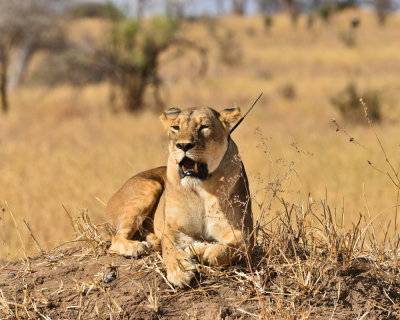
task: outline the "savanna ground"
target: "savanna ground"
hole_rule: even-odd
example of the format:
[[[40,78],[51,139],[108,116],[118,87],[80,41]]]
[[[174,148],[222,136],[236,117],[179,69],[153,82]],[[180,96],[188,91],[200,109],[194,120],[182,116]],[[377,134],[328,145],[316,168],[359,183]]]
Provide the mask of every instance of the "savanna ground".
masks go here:
[[[400,17],[392,16],[385,27],[379,29],[372,14],[346,10],[326,25],[318,21],[311,30],[306,29],[304,19],[293,29],[287,17],[277,16],[270,31],[266,31],[261,17],[238,18],[222,17],[218,23],[233,31],[238,47],[224,48],[238,55],[232,65],[221,63],[221,54],[202,23],[190,22],[184,28],[191,38],[209,48],[209,66],[205,77],[195,75],[200,63],[197,55],[186,55],[163,66],[164,94],[167,106],[189,107],[206,105],[219,109],[235,104],[246,110],[262,90],[264,96],[233,136],[239,147],[249,178],[254,199],[253,210],[259,222],[259,246],[251,262],[223,270],[200,266],[198,281],[193,288],[182,291],[171,288],[164,279],[165,272],[157,253],[136,261],[106,254],[108,233],[95,226],[106,221],[104,205],[115,191],[133,174],[165,163],[168,153],[165,133],[158,119],[159,108],[148,93],[147,110],[139,114],[113,113],[109,100],[110,87],[106,83],[81,87],[59,86],[54,88],[27,86],[12,92],[10,115],[0,117],[0,189],[2,258],[13,263],[4,262],[0,276],[0,300],[4,317],[39,318],[198,318],[203,319],[268,317],[281,319],[310,318],[355,319],[398,318],[400,298],[398,267],[398,225],[397,216],[398,188],[395,184],[399,157],[400,81]],[[362,90],[378,90],[382,105],[383,120],[371,129],[368,125],[356,124],[342,117],[329,101],[352,81]],[[83,20],[71,26],[70,36],[81,42],[79,29],[100,35],[105,23],[94,20]],[[343,37],[353,17],[361,18],[353,46],[345,45]],[[115,269],[117,280],[105,284],[102,278]],[[93,222],[83,221],[86,208]],[[164,58],[168,61],[174,53],[169,51]],[[29,225],[37,244],[23,221]],[[76,238],[73,243],[57,247]],[[36,60],[46,58],[43,52]],[[335,118],[341,129],[337,132]]]

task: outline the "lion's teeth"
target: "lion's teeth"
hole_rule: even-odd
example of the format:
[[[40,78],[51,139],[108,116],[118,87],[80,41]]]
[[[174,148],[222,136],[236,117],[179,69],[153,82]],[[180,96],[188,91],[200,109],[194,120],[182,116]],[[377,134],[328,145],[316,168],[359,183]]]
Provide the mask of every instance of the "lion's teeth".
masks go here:
[[[182,169],[185,173],[187,171],[184,165],[182,165]]]
[[[198,173],[198,168],[197,163],[195,163],[194,168],[194,172],[197,173]]]

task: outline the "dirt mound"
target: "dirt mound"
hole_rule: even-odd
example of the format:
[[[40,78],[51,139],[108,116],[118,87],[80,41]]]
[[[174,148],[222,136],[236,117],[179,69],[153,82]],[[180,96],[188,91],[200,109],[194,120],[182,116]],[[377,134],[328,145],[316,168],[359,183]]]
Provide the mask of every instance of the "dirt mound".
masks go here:
[[[154,253],[137,260],[111,255],[98,255],[84,247],[74,244],[31,258],[12,263],[3,262],[0,266],[0,318],[9,319],[177,319],[240,319],[263,318],[291,319],[300,318],[323,319],[394,319],[399,316],[400,289],[391,278],[390,282],[373,270],[372,263],[366,259],[359,259],[346,272],[326,266],[326,272],[318,266],[319,278],[311,279],[318,274],[308,276],[308,283],[313,283],[314,287],[307,288],[307,278],[302,288],[297,278],[285,271],[289,264],[268,265],[261,251],[255,253],[253,261],[253,273],[249,272],[249,268],[244,264],[222,269],[199,266],[199,273],[191,288],[183,289],[175,289],[166,281],[164,268],[159,254]]]

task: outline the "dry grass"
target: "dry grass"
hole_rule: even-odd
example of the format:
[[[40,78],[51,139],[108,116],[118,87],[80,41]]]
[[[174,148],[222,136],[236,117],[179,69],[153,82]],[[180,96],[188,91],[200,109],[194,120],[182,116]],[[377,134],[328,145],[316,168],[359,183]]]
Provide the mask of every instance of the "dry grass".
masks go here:
[[[275,192],[274,198],[280,203],[275,214],[270,214],[260,205],[256,224],[257,244],[253,254],[247,262],[223,269],[198,264],[198,275],[189,289],[175,289],[166,279],[164,266],[158,252],[137,260],[107,254],[109,228],[107,224],[95,225],[85,212],[72,221],[76,233],[75,240],[60,247],[31,259],[27,258],[16,263],[8,263],[0,267],[0,315],[2,319],[24,319],[41,318],[45,319],[74,318],[121,319],[130,318],[153,319],[228,319],[233,318],[258,319],[397,319],[400,314],[400,287],[398,249],[399,241],[393,238],[377,242],[374,235],[376,231],[370,222],[370,217],[360,216],[358,223],[348,227],[335,223],[336,216],[324,200],[320,206],[310,199],[301,207],[279,198]],[[271,188],[277,190],[279,181]]]
[[[162,71],[166,84],[167,105],[188,107],[207,104],[218,109],[237,103],[245,110],[261,90],[265,96],[234,134],[250,178],[250,186],[254,193],[280,177],[280,197],[291,203],[300,204],[310,195],[316,203],[327,198],[332,208],[345,212],[343,226],[349,226],[370,213],[379,241],[385,237],[384,229],[394,217],[397,201],[397,191],[386,176],[369,165],[368,161],[384,172],[388,171],[387,164],[373,133],[368,127],[353,126],[339,116],[328,100],[351,80],[363,88],[380,89],[383,93],[383,123],[376,128],[387,153],[396,167],[399,157],[398,134],[399,98],[400,45],[398,41],[400,18],[393,16],[385,28],[377,28],[373,15],[349,11],[335,18],[329,26],[317,24],[313,30],[307,31],[301,22],[297,30],[292,29],[286,17],[277,17],[269,34],[264,33],[262,18],[222,18],[219,23],[235,31],[243,59],[233,66],[222,65],[218,58],[216,45],[200,23],[192,23],[186,29],[194,39],[210,48],[210,67],[205,78],[193,78],[193,71],[200,63],[195,56],[187,56],[164,67]],[[24,255],[17,231],[12,222],[9,210],[13,212],[28,255],[37,252],[37,247],[23,221],[27,221],[40,246],[46,250],[72,238],[74,232],[62,204],[74,218],[86,207],[96,222],[105,221],[104,204],[126,179],[139,171],[165,163],[167,155],[166,137],[156,115],[146,112],[134,115],[111,113],[108,101],[108,85],[102,84],[77,89],[66,86],[52,89],[42,88],[22,88],[12,93],[12,106],[10,116],[0,118],[0,205],[6,209],[2,217],[1,235],[4,246],[1,255],[10,260]],[[339,35],[354,15],[361,17],[356,46],[348,49],[341,41]],[[269,215],[273,215],[281,205],[277,198],[257,192],[257,201],[267,207]],[[297,93],[294,99],[285,99],[278,90],[290,82]],[[335,117],[342,127],[364,147],[353,143],[330,122]],[[90,21],[84,21],[85,30],[91,27]],[[154,104],[149,93],[149,109]],[[99,28],[97,21],[92,27]]]

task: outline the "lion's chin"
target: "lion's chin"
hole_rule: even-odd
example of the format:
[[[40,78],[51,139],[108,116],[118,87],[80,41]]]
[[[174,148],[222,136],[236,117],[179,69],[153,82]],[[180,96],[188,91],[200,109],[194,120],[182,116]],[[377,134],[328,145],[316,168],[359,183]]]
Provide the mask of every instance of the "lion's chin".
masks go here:
[[[188,177],[181,178],[180,181],[182,187],[188,189],[195,189],[203,183],[203,180],[202,180],[198,178],[187,176]]]

